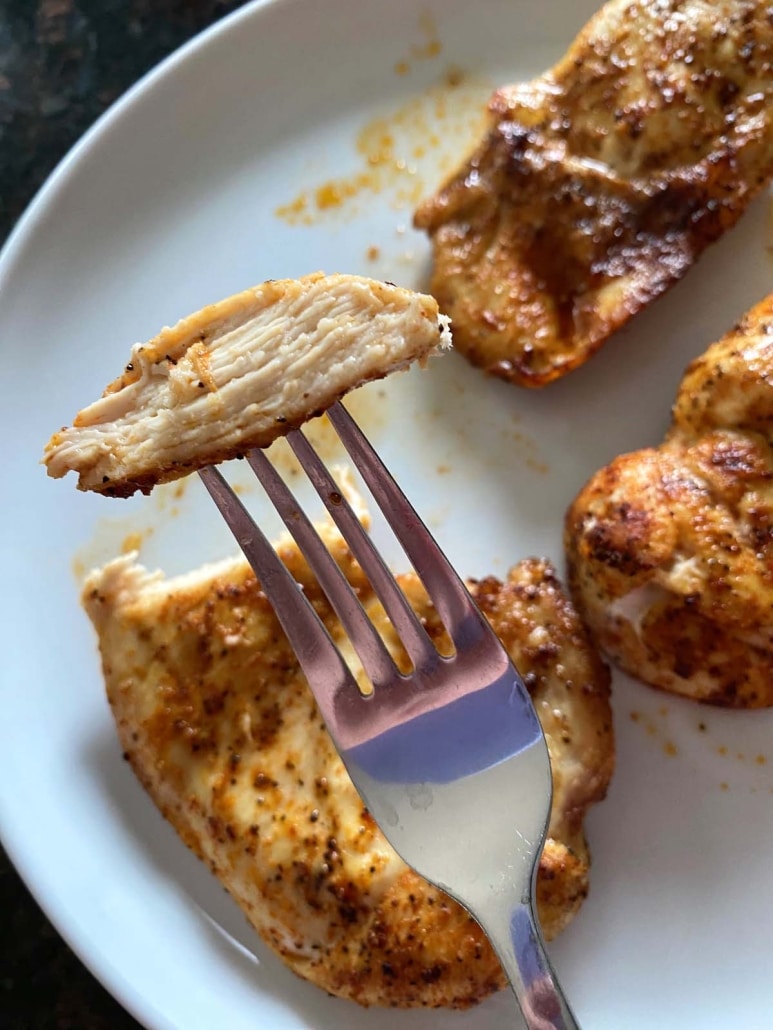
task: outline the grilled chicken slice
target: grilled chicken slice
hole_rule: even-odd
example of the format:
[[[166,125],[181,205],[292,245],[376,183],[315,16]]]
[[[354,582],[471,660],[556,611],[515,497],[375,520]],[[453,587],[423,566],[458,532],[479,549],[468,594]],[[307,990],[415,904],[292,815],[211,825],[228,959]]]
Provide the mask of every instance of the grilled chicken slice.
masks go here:
[[[77,414],[73,426],[54,433],[43,455],[50,475],[58,478],[73,470],[79,474],[78,488],[121,497],[188,474],[195,469],[234,457],[253,447],[267,447],[274,439],[328,408],[345,393],[362,384],[404,368],[450,343],[447,322],[433,298],[359,276],[315,274],[299,280],[270,281],[207,307],[164,330],[147,344],[136,344],[122,375],[108,386],[102,398]]]
[[[498,89],[490,102],[488,130],[472,156],[415,214],[415,225],[428,231],[435,251],[431,290],[453,321],[455,346],[482,369],[522,386],[541,387],[583,364],[615,330],[684,275],[706,247],[730,228],[773,173],[773,18],[768,0],[611,0],[593,17],[555,67],[533,82]]]
[[[750,311],[741,323],[687,369],[673,411],[673,424],[662,446],[621,456],[589,480],[569,510],[566,523],[566,546],[573,597],[600,648],[626,671],[655,686],[701,701],[743,709],[773,705],[773,294]]]
[[[144,787],[187,845],[217,874],[263,939],[299,974],[331,993],[366,1005],[468,1007],[504,985],[503,972],[477,924],[455,903],[408,868],[392,850],[362,804],[325,729],[311,693],[265,596],[242,559],[170,580],[148,573],[130,557],[122,557],[89,576],[83,600],[98,634],[107,692],[125,754]],[[582,822],[588,806],[604,797],[614,760],[607,671],[591,649],[580,623],[548,563],[532,559],[514,567],[505,583],[490,578],[471,585],[475,596],[525,676],[547,736],[555,785],[549,835],[539,870],[538,909],[547,936],[553,938],[571,919],[587,893],[589,859]],[[330,530],[327,544],[399,659],[400,649],[369,585],[341,539]],[[280,554],[346,654],[342,630],[294,545],[281,545]],[[401,583],[435,639],[444,632],[418,581],[410,574]]]

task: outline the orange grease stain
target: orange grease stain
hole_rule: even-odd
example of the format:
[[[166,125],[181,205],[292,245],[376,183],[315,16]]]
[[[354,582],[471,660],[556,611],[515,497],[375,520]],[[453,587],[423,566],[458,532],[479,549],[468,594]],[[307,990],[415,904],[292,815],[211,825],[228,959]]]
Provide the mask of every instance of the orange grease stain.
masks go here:
[[[143,540],[143,535],[140,531],[135,531],[126,535],[126,536],[121,543],[120,552],[125,555],[131,552],[140,550]]]
[[[297,224],[303,221],[307,215],[308,201],[306,194],[299,194],[295,199],[288,204],[280,206],[276,211],[277,216],[292,224]]]
[[[489,84],[469,79],[460,69],[452,68],[436,83],[422,94],[412,98],[388,115],[372,119],[359,130],[354,142],[360,168],[348,175],[336,176],[303,190],[292,199],[276,208],[275,215],[290,225],[311,225],[335,215],[351,217],[358,213],[358,202],[365,197],[391,193],[391,205],[395,210],[413,209],[437,182],[438,174],[459,162],[460,158],[482,131],[486,116],[485,103],[491,88]]]
[[[532,471],[541,475],[548,474],[549,466],[540,458],[538,445],[533,438],[521,431],[517,430],[510,431],[504,430],[503,435],[506,440],[514,444],[513,455]]]
[[[365,174],[349,181],[344,180],[328,182],[317,188],[314,197],[317,210],[324,211],[341,207],[347,199],[356,195],[359,190],[369,184],[369,179]]]
[[[443,51],[435,20],[429,12],[425,11],[419,16],[419,29],[424,38],[421,42],[412,45],[409,49],[409,58],[399,60],[395,65],[394,69],[396,74],[403,76],[409,73],[411,69],[410,60],[417,61],[430,60],[438,56]]]

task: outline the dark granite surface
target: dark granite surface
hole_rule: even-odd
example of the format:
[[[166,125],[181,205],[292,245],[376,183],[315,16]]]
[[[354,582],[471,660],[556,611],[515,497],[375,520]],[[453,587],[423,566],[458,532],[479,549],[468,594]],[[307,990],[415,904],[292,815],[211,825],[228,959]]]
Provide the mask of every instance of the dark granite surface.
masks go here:
[[[0,240],[4,240],[24,208],[55,165],[95,119],[146,71],[190,37],[242,4],[236,0],[0,0]],[[97,983],[58,937],[25,889],[4,854],[0,853],[0,1026],[5,1030],[122,1030],[138,1026]]]

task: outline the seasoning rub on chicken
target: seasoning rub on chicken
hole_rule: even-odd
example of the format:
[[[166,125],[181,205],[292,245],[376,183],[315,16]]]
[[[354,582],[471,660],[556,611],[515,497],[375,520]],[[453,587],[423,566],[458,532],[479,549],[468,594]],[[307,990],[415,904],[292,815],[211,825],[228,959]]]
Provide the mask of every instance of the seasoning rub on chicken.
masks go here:
[[[556,66],[534,81],[499,89],[490,101],[488,132],[470,158],[415,214],[415,224],[429,233],[435,250],[431,290],[453,321],[455,346],[483,370],[525,387],[541,387],[583,364],[616,329],[687,273],[704,249],[731,227],[773,174],[773,17],[769,0],[611,0],[588,23]]]
[[[446,321],[433,298],[391,285],[356,276],[316,274],[297,280],[270,281],[205,308],[166,329],[148,343],[135,345],[122,375],[108,386],[102,398],[80,412],[71,427],[55,433],[45,449],[44,462],[53,478],[77,471],[79,488],[118,497],[151,490],[154,485],[186,475],[197,468],[235,457],[251,447],[262,447],[327,408],[353,388],[408,366],[451,342]]]
[[[295,972],[334,994],[366,1005],[468,1007],[505,984],[499,964],[479,927],[462,908],[407,867],[392,850],[361,803],[325,729],[311,693],[266,598],[243,560],[221,564],[172,580],[147,572],[130,557],[122,557],[90,575],[82,597],[98,634],[107,693],[126,757],[153,800],[187,845],[214,870],[261,936]],[[548,563],[531,559],[515,566],[504,583],[491,578],[472,584],[473,594],[523,673],[546,733],[554,778],[553,808],[538,880],[538,913],[550,939],[571,920],[588,891],[589,858],[583,831],[585,810],[603,797],[615,762],[606,670],[590,647],[582,627]],[[370,587],[341,538],[328,529],[326,543],[398,657],[400,647]],[[280,554],[346,654],[342,630],[294,545],[281,545]],[[444,632],[417,579],[408,574],[400,582],[434,638]]]
[[[599,646],[625,670],[655,686],[702,701],[745,709],[773,705],[773,294],[753,308],[735,328],[688,367],[674,405],[672,426],[662,445],[619,457],[589,480],[569,510],[566,522],[566,546],[573,597]]]

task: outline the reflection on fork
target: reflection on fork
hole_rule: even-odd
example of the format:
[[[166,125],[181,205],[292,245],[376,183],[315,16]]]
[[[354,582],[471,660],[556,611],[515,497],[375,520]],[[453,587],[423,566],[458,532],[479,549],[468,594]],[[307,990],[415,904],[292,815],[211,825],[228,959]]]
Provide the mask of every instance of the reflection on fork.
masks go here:
[[[413,869],[465,906],[484,928],[505,970],[529,1030],[569,1030],[577,1025],[549,962],[534,911],[534,882],[550,810],[552,790],[548,750],[529,695],[504,649],[440,549],[349,414],[337,403],[328,412],[331,422],[424,585],[453,643],[454,654],[441,656],[327,468],[299,429],[288,434],[288,442],[385,608],[410,661],[411,671],[401,672],[340,569],[288,488],[262,450],[248,452],[248,461],[296,541],[352,643],[373,691],[364,695],[339,650],[272,547],[218,471],[209,467],[199,473],[250,563],[293,648],[352,781],[392,847]]]

